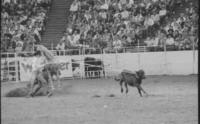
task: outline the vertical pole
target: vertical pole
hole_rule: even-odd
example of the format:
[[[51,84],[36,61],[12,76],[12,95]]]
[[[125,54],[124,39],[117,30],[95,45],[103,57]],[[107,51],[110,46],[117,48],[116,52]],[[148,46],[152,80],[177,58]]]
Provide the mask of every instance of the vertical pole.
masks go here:
[[[139,43],[139,38],[137,44],[137,48],[138,60],[138,69],[140,69],[140,55],[139,46],[140,48]]]
[[[35,46],[35,43],[33,43],[33,45],[32,52],[34,52],[35,48],[34,50]]]
[[[193,41],[193,74],[195,74],[195,44],[193,39],[192,43]]]
[[[82,62],[82,67],[81,72],[82,70],[81,74],[82,72],[81,76],[82,74],[82,79],[85,79],[85,69],[84,56],[85,52],[85,48],[84,46],[82,50],[81,61],[79,62]],[[84,41],[84,45],[85,47],[85,43]],[[81,64],[80,63],[80,65],[81,65]]]
[[[138,38],[137,47],[137,52],[139,52],[139,40]]]
[[[138,70],[139,70],[141,66],[140,59],[140,52],[136,53],[138,54]]]
[[[104,62],[105,64],[103,54],[101,51],[101,48],[100,50],[101,57],[102,65],[101,63],[102,71],[100,73],[101,73],[102,72],[102,76],[101,75],[101,74],[100,75],[100,77],[103,77],[105,78],[104,74],[103,76],[103,70],[105,73],[105,68],[104,64],[105,66]]]
[[[10,74],[10,70],[9,61],[7,61],[7,64],[6,62],[8,69],[8,73],[7,74],[8,80],[9,82]],[[7,53],[7,58],[8,58],[8,54],[10,53]],[[7,59],[7,60],[8,60],[9,59]]]
[[[14,59],[15,63],[15,70],[16,76],[15,74],[16,77],[15,78],[16,80],[14,81],[18,82],[19,80],[18,81],[19,77],[18,72],[18,67],[17,54],[15,53],[14,57],[15,55],[15,61]]]
[[[164,74],[167,74],[167,55],[166,44],[166,40],[164,43],[164,59],[165,63],[164,61],[165,66],[164,64],[164,70],[165,70]]]

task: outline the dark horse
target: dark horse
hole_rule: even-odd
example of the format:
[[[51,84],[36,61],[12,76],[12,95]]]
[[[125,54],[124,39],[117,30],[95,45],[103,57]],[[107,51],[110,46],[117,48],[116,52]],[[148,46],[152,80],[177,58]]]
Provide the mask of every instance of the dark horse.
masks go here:
[[[119,77],[115,77],[116,82],[117,81],[120,81],[121,91],[122,94],[123,92],[123,88],[122,86],[123,82],[126,88],[126,95],[128,92],[128,85],[134,87],[136,87],[137,88],[140,95],[142,98],[142,94],[141,91],[147,95],[148,95],[141,86],[142,80],[145,79],[145,72],[142,70],[136,71],[135,73],[131,73],[131,71],[124,70],[117,76]]]

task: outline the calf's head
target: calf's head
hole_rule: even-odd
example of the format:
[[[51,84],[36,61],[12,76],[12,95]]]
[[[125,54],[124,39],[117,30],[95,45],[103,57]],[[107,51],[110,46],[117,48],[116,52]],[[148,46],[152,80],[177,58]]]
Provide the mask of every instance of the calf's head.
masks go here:
[[[138,77],[142,78],[140,79],[145,79],[146,77],[145,78],[145,74],[144,70],[140,69],[141,70],[137,71]]]

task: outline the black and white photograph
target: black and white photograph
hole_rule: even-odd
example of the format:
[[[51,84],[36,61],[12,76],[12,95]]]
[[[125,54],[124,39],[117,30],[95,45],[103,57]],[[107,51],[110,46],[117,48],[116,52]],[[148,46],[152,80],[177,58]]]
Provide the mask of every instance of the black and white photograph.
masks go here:
[[[1,123],[4,124],[198,124],[198,68],[199,16],[199,0],[1,0],[1,113]]]

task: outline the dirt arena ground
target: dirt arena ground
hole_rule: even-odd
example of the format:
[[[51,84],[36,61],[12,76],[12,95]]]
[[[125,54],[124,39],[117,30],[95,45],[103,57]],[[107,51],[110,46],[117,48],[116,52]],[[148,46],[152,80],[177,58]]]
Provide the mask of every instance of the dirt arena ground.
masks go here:
[[[198,124],[198,90],[197,75],[192,75],[190,76],[151,76],[144,80],[142,86],[152,96],[146,97],[140,97],[136,88],[129,88],[129,93],[127,96],[120,93],[120,88],[118,83],[111,79],[102,79],[80,80],[68,80],[62,81],[62,89],[56,89],[55,93],[52,97],[18,98],[6,98],[1,95],[1,120],[2,124]],[[19,84],[2,84],[1,93],[3,95],[10,90],[18,87],[25,86],[24,82]],[[110,94],[114,94],[114,97],[109,97]],[[98,95],[101,97],[93,97]]]

